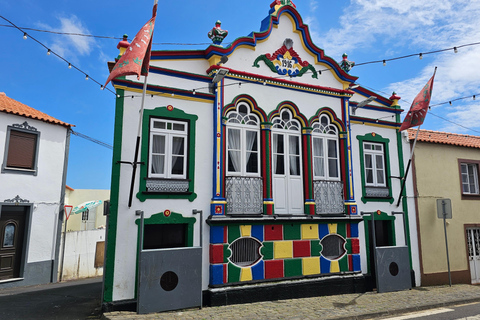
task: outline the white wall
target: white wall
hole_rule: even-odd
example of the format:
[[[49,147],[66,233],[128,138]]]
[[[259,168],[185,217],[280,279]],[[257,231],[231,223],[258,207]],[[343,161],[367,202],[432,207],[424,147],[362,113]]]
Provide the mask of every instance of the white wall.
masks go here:
[[[79,231],[71,232],[67,232],[65,244],[65,258],[63,261],[63,275],[61,280],[68,280],[92,277],[103,275],[103,267],[94,268],[97,243],[105,241],[105,229],[98,229],[96,230]],[[63,234],[62,232],[61,249],[63,245]],[[62,261],[62,257],[60,253],[60,261]]]

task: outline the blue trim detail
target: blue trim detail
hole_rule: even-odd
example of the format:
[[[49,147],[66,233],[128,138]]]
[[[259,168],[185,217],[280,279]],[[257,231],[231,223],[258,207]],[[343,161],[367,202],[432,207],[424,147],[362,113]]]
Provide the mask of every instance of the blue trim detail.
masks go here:
[[[220,265],[210,265],[210,284],[213,285],[218,285],[223,284],[223,273],[224,265],[222,264],[218,264]]]

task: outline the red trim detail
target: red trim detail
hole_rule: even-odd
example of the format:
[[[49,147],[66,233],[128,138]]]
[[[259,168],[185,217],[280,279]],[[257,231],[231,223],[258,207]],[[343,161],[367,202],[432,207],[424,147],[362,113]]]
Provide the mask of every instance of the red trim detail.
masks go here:
[[[224,261],[224,253],[223,244],[210,244],[210,263],[213,264],[223,263]]]
[[[347,224],[347,238],[351,238],[351,224]],[[350,206],[347,207],[350,208]]]
[[[265,279],[282,278],[284,277],[284,265],[283,260],[268,260],[266,261],[265,262]]]
[[[293,257],[309,257],[311,256],[311,252],[310,245],[311,244],[310,240],[302,240],[300,241],[293,241]]]
[[[270,241],[283,240],[283,225],[265,225],[264,228],[265,241]]]
[[[227,276],[228,264],[223,264],[223,283],[227,283]]]
[[[352,255],[348,255],[348,265],[349,271],[353,271],[353,259]]]

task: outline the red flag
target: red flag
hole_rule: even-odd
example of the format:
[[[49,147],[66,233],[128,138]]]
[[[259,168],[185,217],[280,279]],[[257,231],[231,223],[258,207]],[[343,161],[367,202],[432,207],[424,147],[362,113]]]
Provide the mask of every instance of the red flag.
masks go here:
[[[428,110],[429,105],[434,82],[435,72],[434,74],[427,83],[422,90],[418,93],[413,102],[399,130],[402,131],[412,127],[419,126],[423,124],[426,115]]]
[[[154,28],[157,8],[157,4],[155,4],[153,8],[153,16],[143,27],[137,34],[121,58],[117,61],[108,78],[104,86],[105,87],[113,79],[121,76],[132,75],[137,75],[137,79],[139,79],[141,75],[148,76],[148,69]]]

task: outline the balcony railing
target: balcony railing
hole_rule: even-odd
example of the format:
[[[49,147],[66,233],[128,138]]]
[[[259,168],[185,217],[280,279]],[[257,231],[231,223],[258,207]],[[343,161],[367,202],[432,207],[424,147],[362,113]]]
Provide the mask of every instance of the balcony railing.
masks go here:
[[[225,182],[225,189],[227,205],[227,214],[261,214],[263,211],[263,185],[262,178],[258,177],[226,177]]]
[[[314,181],[314,193],[316,208],[316,214],[344,214],[345,212],[343,190],[343,182],[339,181]]]

